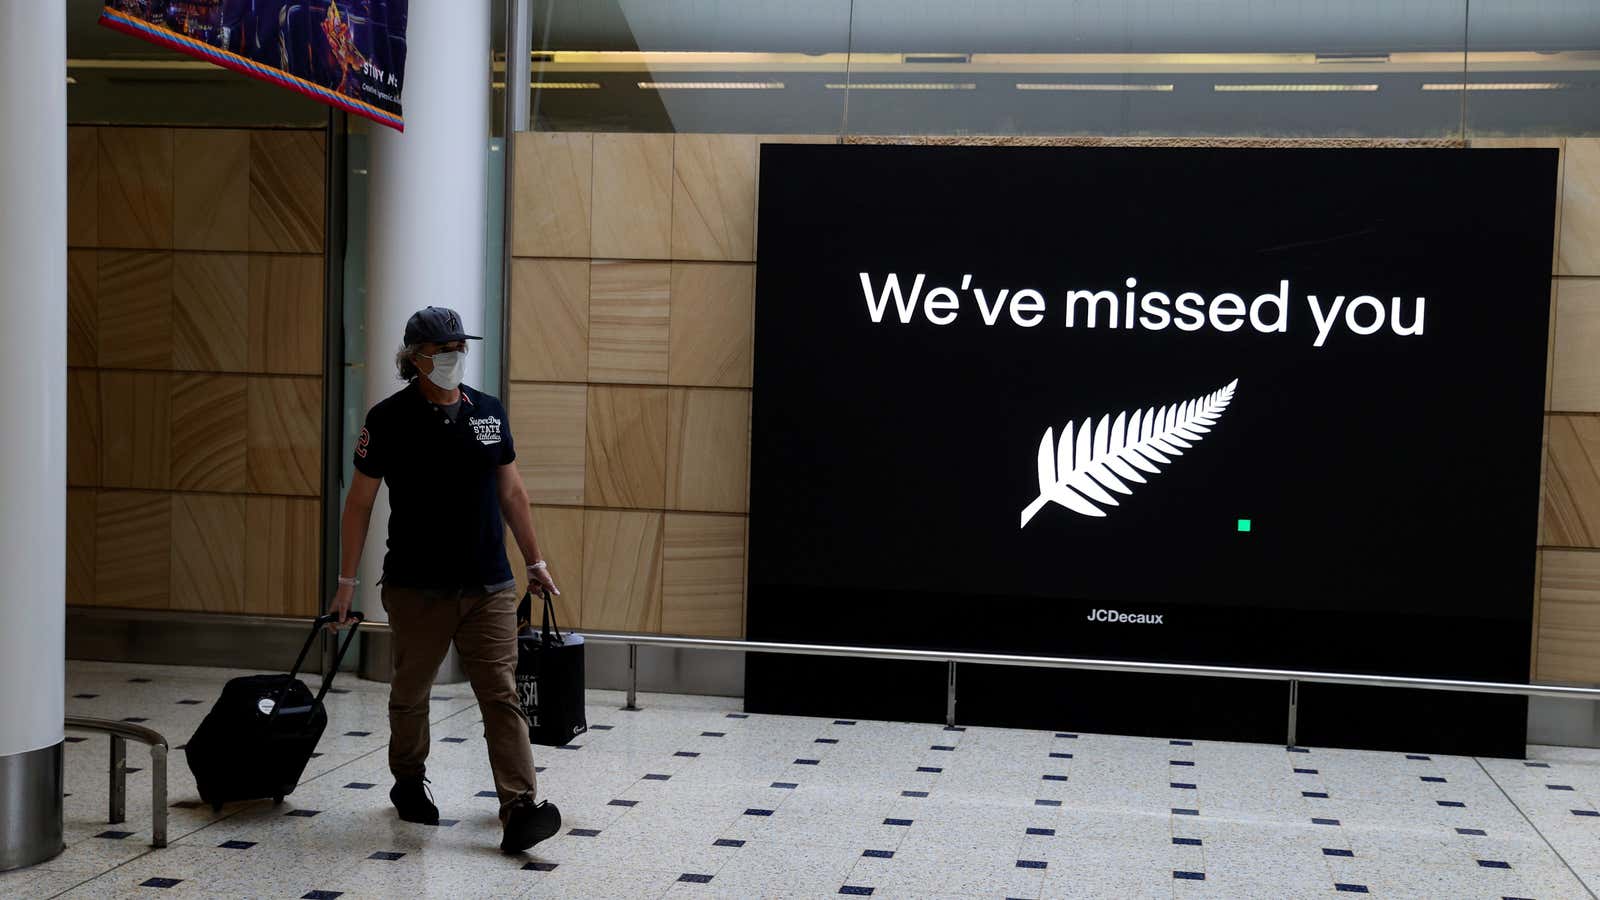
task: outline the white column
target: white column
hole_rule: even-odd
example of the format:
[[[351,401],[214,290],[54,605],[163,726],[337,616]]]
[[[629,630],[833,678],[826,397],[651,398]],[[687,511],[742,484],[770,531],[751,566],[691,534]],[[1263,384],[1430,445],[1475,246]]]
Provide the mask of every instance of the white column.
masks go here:
[[[4,387],[0,392],[0,422],[7,423],[0,447],[0,869],[27,865],[55,855],[61,848],[62,822],[60,765],[64,714],[64,654],[66,454],[65,409],[66,343],[66,91],[64,3],[6,3],[0,19],[0,311],[5,349]]]
[[[489,136],[490,3],[412,3],[403,97],[405,132],[373,126],[369,179],[366,327],[366,403],[369,407],[401,388],[392,359],[401,345],[405,322],[414,311],[431,304],[458,310],[469,333],[484,335],[485,303],[486,156]],[[389,507],[386,489],[380,492],[360,569],[358,608],[376,620],[385,619],[376,589],[384,552]],[[473,346],[464,380],[481,388],[482,346]]]

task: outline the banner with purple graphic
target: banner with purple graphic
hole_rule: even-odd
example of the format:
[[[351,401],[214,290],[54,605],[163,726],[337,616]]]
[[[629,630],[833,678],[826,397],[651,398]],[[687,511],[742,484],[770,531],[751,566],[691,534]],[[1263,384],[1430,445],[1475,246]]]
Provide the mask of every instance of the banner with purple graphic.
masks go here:
[[[403,131],[401,102],[406,54],[407,0],[180,0],[106,0],[100,21],[105,26],[296,91],[317,100]]]

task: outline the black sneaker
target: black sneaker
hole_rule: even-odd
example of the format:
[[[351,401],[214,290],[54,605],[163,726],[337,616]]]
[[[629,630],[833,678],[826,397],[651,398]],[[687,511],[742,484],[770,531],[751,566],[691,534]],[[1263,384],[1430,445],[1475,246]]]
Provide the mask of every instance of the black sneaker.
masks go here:
[[[397,810],[401,820],[412,823],[435,826],[439,824],[439,810],[432,800],[425,784],[426,778],[398,778],[390,794],[392,802]]]
[[[508,854],[520,853],[557,833],[561,826],[561,816],[557,806],[547,801],[535,803],[529,794],[512,801],[507,815],[501,849]]]

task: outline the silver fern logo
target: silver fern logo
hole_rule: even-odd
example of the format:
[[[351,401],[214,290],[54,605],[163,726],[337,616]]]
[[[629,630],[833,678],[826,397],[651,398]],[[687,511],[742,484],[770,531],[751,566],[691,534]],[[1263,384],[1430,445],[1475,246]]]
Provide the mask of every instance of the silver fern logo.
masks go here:
[[[1021,512],[1021,528],[1046,506],[1053,502],[1084,516],[1105,517],[1103,506],[1119,506],[1113,494],[1132,495],[1126,483],[1147,484],[1146,474],[1154,475],[1210,432],[1233,398],[1238,382],[1237,378],[1218,391],[1183,403],[1117,414],[1113,421],[1108,413],[1095,424],[1087,418],[1075,429],[1070,421],[1063,428],[1059,442],[1055,441],[1053,427],[1046,430],[1038,449],[1038,475],[1040,495]]]

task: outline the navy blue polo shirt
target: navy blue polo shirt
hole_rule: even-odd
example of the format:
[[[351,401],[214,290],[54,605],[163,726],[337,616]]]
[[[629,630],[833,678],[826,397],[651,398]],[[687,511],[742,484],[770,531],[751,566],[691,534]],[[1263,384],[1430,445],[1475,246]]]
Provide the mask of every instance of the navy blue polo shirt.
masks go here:
[[[361,473],[387,482],[391,509],[382,583],[399,587],[502,590],[514,584],[504,545],[504,526],[498,491],[498,469],[516,460],[514,446],[504,408],[497,398],[461,384],[461,405],[453,422],[427,399],[415,381],[370,409],[356,446],[354,464]]]

